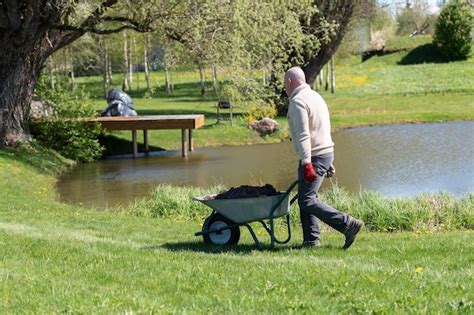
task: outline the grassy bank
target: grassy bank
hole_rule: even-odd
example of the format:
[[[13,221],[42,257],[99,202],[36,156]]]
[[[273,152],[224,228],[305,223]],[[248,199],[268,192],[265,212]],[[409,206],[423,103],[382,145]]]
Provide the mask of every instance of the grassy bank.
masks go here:
[[[109,212],[95,212],[58,203],[53,186],[56,174],[70,164],[51,152],[0,150],[0,302],[0,313],[60,313],[64,312],[97,313],[223,313],[376,313],[471,313],[474,309],[474,292],[471,281],[474,237],[472,230],[385,233],[363,232],[349,251],[339,250],[343,240],[339,234],[330,231],[324,234],[322,250],[300,249],[301,231],[297,229],[292,242],[273,251],[256,252],[248,233],[244,233],[240,245],[235,248],[218,248],[206,246],[192,234],[200,228],[201,221],[184,216],[151,217]],[[166,194],[165,205],[186,205]],[[402,209],[396,202],[391,211]],[[441,202],[440,210],[450,208]],[[461,201],[468,206],[472,199]]]
[[[474,59],[463,61],[443,63],[434,55],[430,37],[396,39],[389,43],[390,48],[398,51],[372,57],[363,63],[358,55],[337,61],[336,68],[337,92],[333,95],[324,90],[320,91],[330,107],[333,129],[375,125],[463,120],[474,120],[474,102],[472,96],[474,92]],[[146,85],[143,72],[138,81],[134,75],[133,89],[131,93],[139,114],[144,115],[171,114],[204,114],[206,118],[206,127],[198,130],[195,134],[196,147],[209,146],[251,144],[282,141],[286,136],[286,117],[278,117],[282,132],[277,135],[263,139],[247,128],[243,116],[249,105],[245,103],[237,103],[235,127],[231,127],[227,122],[216,125],[216,114],[214,106],[218,99],[211,89],[210,73],[206,73],[208,94],[201,96],[198,70],[173,70],[174,94],[164,93],[164,71],[156,71],[152,73],[153,94],[147,94],[144,89]],[[77,78],[77,85],[89,92],[94,99],[94,105],[97,110],[105,108],[106,104],[103,99],[102,80],[100,76]],[[154,131],[149,134],[151,144],[156,149],[177,149],[180,145],[180,131]],[[108,153],[131,152],[131,132],[114,132]],[[122,80],[121,74],[113,74],[113,86],[120,87]]]
[[[391,199],[382,197],[379,193],[367,191],[356,194],[348,192],[342,188],[336,186],[321,193],[321,199],[341,210],[363,220],[368,231],[429,231],[465,229],[474,229],[474,193],[457,198],[447,193],[425,194],[416,197]],[[224,187],[217,186],[209,189],[204,189],[193,187],[179,187],[167,185],[161,185],[154,190],[150,199],[139,199],[132,204],[115,210],[124,213],[150,217],[170,217],[179,220],[197,219],[201,221],[209,215],[211,209],[200,203],[192,201],[192,197],[216,193],[225,190]],[[292,216],[293,222],[299,222],[298,206],[295,202],[292,206]]]

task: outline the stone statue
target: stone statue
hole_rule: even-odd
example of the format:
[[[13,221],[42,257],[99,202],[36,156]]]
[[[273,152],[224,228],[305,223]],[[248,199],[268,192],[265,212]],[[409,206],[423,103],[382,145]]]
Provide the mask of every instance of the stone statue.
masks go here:
[[[132,100],[128,94],[117,88],[115,88],[108,92],[107,100],[108,106],[101,112],[101,116],[137,116],[137,113],[134,108]]]

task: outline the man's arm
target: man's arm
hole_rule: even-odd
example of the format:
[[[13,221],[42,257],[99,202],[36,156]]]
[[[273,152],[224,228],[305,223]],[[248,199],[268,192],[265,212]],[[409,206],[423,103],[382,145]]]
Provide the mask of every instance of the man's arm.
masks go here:
[[[311,162],[311,143],[309,125],[309,119],[307,110],[305,105],[299,102],[293,101],[295,106],[290,106],[290,118],[292,121],[293,130],[293,134],[294,138],[292,140],[296,145],[299,157],[303,165]]]

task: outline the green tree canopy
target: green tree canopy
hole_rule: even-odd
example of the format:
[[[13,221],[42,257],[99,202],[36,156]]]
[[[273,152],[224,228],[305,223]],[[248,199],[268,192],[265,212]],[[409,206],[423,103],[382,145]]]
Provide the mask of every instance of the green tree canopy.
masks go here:
[[[469,55],[471,51],[472,38],[471,35],[474,20],[472,10],[469,5],[460,1],[455,1],[444,7],[439,16],[436,25],[436,29],[434,37],[434,44],[437,45],[443,55],[450,60],[466,59]]]

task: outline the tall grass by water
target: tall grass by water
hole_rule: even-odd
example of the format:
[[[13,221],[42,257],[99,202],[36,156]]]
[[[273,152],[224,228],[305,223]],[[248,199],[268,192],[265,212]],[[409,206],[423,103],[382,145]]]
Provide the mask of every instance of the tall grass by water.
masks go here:
[[[321,193],[320,198],[336,208],[363,220],[367,229],[371,231],[426,231],[468,229],[474,229],[474,194],[470,193],[462,197],[456,197],[448,193],[423,194],[418,196],[399,198],[384,198],[379,193],[371,191],[364,191],[357,194],[348,192],[343,188],[334,185],[332,188]],[[206,189],[191,187],[181,187],[169,185],[160,185],[154,190],[150,199],[140,199],[130,206],[116,208],[115,210],[140,216],[174,218],[194,220],[204,218],[210,214],[211,209],[199,202],[193,201],[192,197],[217,193],[224,190],[222,186],[216,186]],[[292,205],[291,212],[294,223],[298,220],[298,207],[296,202]]]

